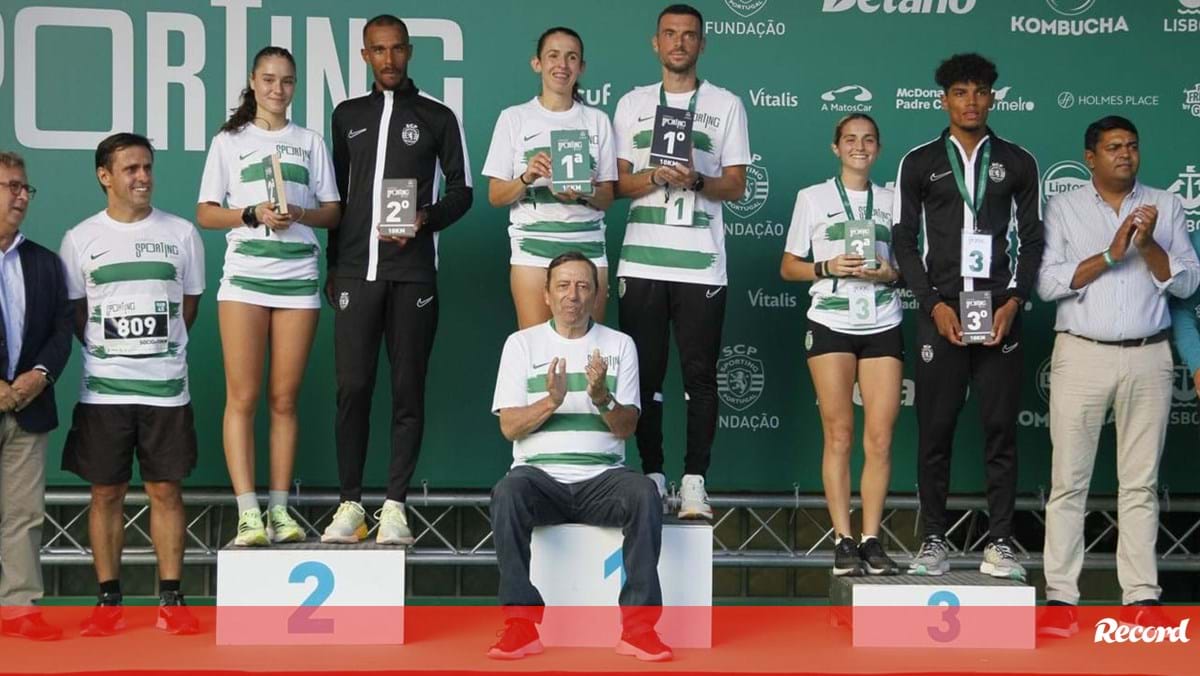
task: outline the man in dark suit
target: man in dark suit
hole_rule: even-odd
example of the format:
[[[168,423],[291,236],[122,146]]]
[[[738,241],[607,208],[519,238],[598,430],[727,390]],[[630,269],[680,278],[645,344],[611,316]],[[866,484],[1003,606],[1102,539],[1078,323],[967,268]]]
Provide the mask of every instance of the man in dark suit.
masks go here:
[[[60,639],[62,630],[45,622],[33,604],[44,595],[39,559],[44,511],[45,457],[49,433],[58,423],[52,386],[69,359],[72,331],[72,307],[68,299],[62,263],[55,253],[25,238],[19,229],[36,190],[28,184],[23,159],[14,153],[0,151],[0,560],[0,633],[41,641]]]

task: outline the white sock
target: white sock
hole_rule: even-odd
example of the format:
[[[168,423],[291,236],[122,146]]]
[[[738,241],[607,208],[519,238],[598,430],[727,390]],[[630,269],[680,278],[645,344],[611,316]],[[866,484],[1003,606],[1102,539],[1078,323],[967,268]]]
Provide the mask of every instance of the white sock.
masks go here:
[[[240,513],[251,510],[259,510],[259,504],[256,494],[253,492],[247,492],[236,496],[237,507],[239,512]]]
[[[869,539],[877,539],[877,536],[873,535],[868,535],[864,534],[860,537],[862,537],[861,542],[865,544]]]
[[[268,509],[278,506],[287,507],[288,497],[288,491],[284,490],[269,490]]]

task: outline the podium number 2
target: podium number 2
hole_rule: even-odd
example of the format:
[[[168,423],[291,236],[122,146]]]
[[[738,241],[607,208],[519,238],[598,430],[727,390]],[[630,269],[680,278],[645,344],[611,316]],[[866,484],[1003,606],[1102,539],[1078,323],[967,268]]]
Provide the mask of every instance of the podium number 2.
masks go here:
[[[953,642],[958,636],[962,627],[957,616],[961,605],[958,597],[950,591],[942,590],[934,593],[928,598],[927,606],[946,606],[942,613],[942,619],[940,625],[927,627],[927,633],[933,640],[942,643]]]
[[[313,577],[318,583],[309,595],[288,618],[288,633],[297,634],[323,634],[334,633],[334,619],[315,619],[311,617],[316,611],[331,595],[335,585],[334,573],[326,564],[315,561],[305,561],[295,566],[291,571],[288,578],[289,584],[303,584]]]

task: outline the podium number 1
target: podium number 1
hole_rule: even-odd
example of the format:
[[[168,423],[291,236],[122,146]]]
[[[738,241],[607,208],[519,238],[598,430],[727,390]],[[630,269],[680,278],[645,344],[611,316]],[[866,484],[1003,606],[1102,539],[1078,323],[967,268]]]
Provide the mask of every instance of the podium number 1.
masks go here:
[[[950,591],[943,590],[932,593],[927,602],[927,606],[946,606],[942,613],[942,619],[940,625],[927,627],[927,634],[935,641],[942,643],[953,642],[958,636],[962,627],[957,616],[961,605],[958,597]]]
[[[326,564],[316,561],[305,561],[295,566],[291,571],[288,578],[289,584],[303,584],[313,577],[318,583],[309,595],[288,618],[288,634],[326,634],[334,632],[334,619],[315,619],[311,617],[316,611],[331,595],[335,585],[334,573]]]

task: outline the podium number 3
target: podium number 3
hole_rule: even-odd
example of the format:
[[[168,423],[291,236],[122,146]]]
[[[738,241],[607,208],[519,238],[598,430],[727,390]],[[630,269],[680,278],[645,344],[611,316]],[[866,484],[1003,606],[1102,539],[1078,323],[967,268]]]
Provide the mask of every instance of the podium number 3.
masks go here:
[[[960,608],[960,600],[955,594],[949,591],[943,590],[936,592],[929,597],[927,606],[947,606],[942,612],[942,619],[940,625],[927,627],[927,633],[933,640],[942,643],[952,642],[959,636],[961,625],[957,616]]]
[[[326,564],[315,561],[305,561],[295,566],[291,571],[288,578],[289,584],[303,584],[313,577],[318,583],[309,595],[288,618],[288,634],[326,634],[334,632],[334,619],[315,619],[311,617],[316,611],[331,595],[335,585],[335,577],[333,572]]]

